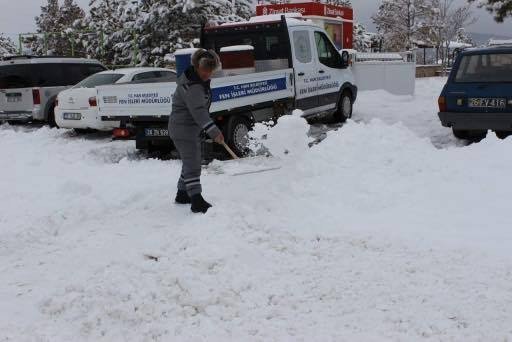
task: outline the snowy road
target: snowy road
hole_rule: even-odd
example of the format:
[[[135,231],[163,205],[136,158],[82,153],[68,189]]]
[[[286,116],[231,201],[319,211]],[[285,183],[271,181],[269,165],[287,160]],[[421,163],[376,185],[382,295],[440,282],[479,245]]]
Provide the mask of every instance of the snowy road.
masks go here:
[[[493,135],[479,144],[464,146],[453,139],[450,131],[440,126],[436,113],[436,100],[443,82],[439,79],[418,80],[416,97],[395,97],[382,92],[360,93],[353,121],[338,130],[329,132],[323,142],[308,149],[307,127],[299,118],[287,117],[270,132],[266,145],[284,162],[281,170],[244,177],[232,177],[212,168],[205,170],[204,183],[207,198],[216,205],[206,216],[193,216],[187,208],[170,203],[179,170],[179,161],[143,160],[136,154],[132,142],[111,142],[99,136],[77,137],[65,131],[0,126],[0,192],[2,199],[0,222],[0,341],[414,341],[506,341],[512,339],[512,220],[510,212],[512,140],[498,141]]]

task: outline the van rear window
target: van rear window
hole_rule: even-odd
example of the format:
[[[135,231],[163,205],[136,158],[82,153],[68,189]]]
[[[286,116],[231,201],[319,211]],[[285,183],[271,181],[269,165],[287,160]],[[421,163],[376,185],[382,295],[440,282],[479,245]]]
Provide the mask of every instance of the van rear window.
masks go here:
[[[496,53],[494,54],[468,55],[463,56],[459,65],[455,78],[455,82],[462,83],[485,83],[508,82],[512,82],[512,53]]]
[[[89,76],[106,69],[102,66],[97,64],[78,64],[62,63],[58,64],[46,63],[44,64],[16,64],[0,66],[0,89],[28,88],[37,87],[53,87],[74,85]]]

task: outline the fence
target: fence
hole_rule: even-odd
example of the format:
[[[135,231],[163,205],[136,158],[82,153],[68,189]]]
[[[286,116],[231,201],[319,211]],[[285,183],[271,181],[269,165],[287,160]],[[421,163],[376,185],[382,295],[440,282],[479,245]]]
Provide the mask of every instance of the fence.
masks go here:
[[[30,42],[31,39],[42,39],[43,46],[42,55],[49,55],[50,51],[49,47],[51,40],[59,37],[60,40],[64,34],[69,43],[69,50],[64,53],[64,57],[87,57],[79,49],[81,46],[77,43],[77,39],[86,35],[92,35],[97,36],[99,52],[96,56],[91,56],[112,67],[122,66],[120,65],[113,65],[108,63],[105,59],[106,51],[105,36],[105,32],[96,32],[79,30],[68,33],[55,32],[35,33],[22,33],[18,35],[18,50],[20,55],[25,54],[24,47],[25,43]],[[138,57],[139,53],[138,46],[138,36],[136,33],[132,33],[133,39],[133,48],[131,65],[121,65],[124,66],[136,66],[139,62]]]
[[[356,53],[353,57],[353,70],[356,82],[359,90],[375,90],[382,89],[397,95],[412,95],[415,91],[416,67],[416,62],[415,55],[411,52],[403,53]]]

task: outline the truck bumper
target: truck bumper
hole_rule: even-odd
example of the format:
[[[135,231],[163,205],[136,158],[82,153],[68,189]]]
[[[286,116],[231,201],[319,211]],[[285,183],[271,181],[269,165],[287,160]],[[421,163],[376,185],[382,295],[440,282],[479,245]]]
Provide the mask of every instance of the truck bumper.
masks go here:
[[[472,113],[450,112],[439,112],[438,115],[443,126],[447,127],[451,127],[455,129],[468,130],[472,129],[477,130],[512,130],[512,113]]]
[[[33,119],[33,113],[31,112],[26,111],[12,112],[6,112],[0,111],[0,121],[29,121]]]

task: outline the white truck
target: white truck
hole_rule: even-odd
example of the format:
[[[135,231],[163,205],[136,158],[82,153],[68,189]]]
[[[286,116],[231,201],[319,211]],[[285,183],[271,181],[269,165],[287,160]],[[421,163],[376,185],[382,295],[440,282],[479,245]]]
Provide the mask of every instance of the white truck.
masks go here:
[[[292,16],[258,16],[247,21],[203,28],[201,36],[201,47],[219,52],[224,47],[241,45],[254,47],[255,71],[230,77],[221,72],[212,79],[212,97],[211,116],[224,132],[227,142],[238,154],[243,155],[246,149],[247,133],[255,122],[269,121],[289,113],[294,109],[303,109],[305,119],[328,116],[341,122],[351,117],[353,104],[356,100],[357,90],[350,66],[348,53],[339,51],[323,29],[295,14]],[[99,110],[102,120],[121,121],[123,129],[136,128],[136,148],[150,150],[173,146],[166,130],[176,83],[165,83],[117,85],[97,87],[97,93]]]

